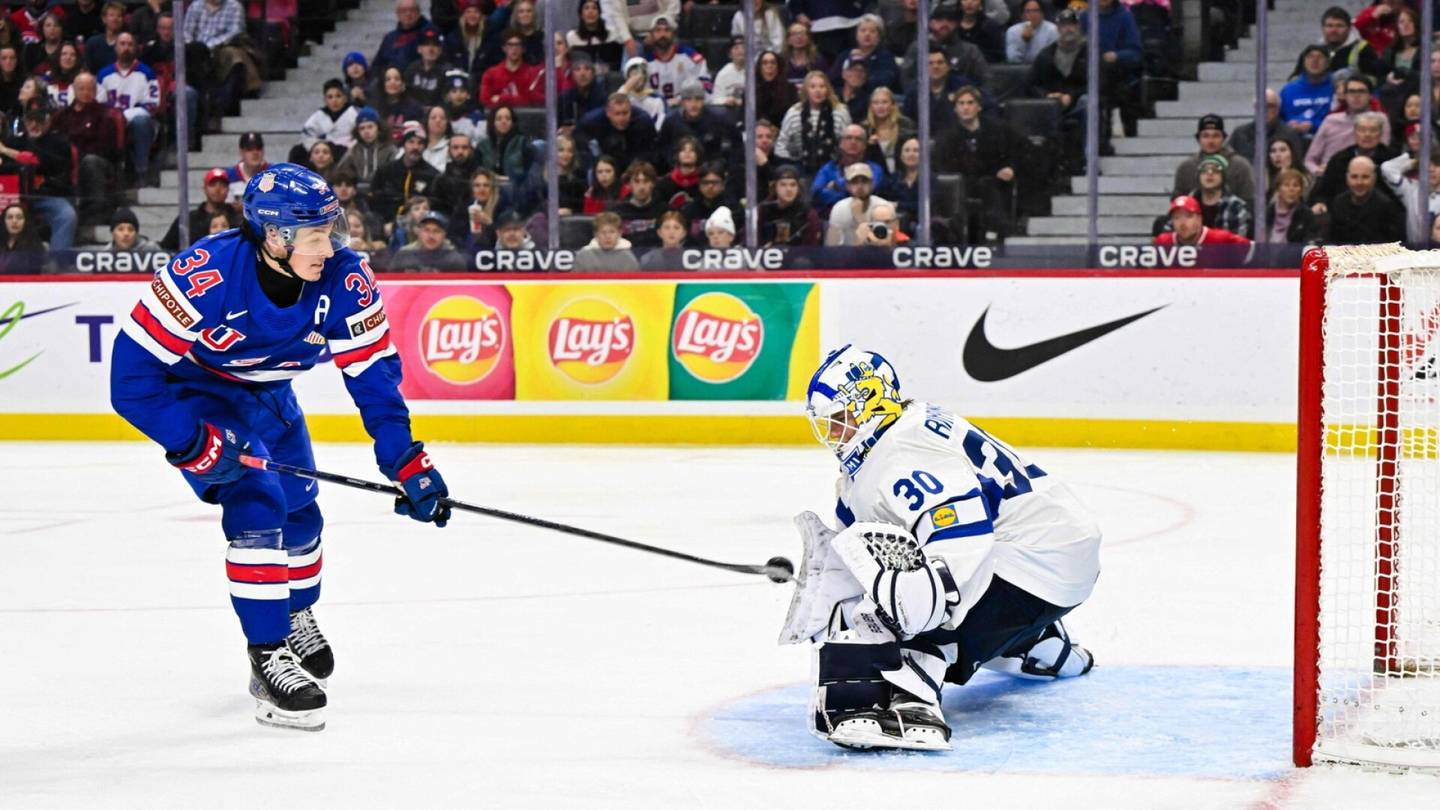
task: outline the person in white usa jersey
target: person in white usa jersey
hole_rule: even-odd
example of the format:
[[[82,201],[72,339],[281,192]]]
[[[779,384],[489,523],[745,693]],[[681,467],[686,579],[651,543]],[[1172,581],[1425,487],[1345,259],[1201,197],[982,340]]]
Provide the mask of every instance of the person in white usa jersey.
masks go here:
[[[896,371],[881,355],[847,345],[829,354],[809,383],[807,410],[818,439],[835,451],[844,471],[837,485],[838,534],[809,511],[795,518],[806,548],[780,643],[816,642],[816,682],[810,713],[811,732],[845,748],[949,749],[950,731],[939,705],[943,683],[965,684],[982,667],[1026,678],[1051,679],[1084,675],[1094,666],[1092,653],[1072,642],[1060,619],[1089,597],[1099,574],[1100,530],[1068,487],[987,433],[940,406],[902,399]]]

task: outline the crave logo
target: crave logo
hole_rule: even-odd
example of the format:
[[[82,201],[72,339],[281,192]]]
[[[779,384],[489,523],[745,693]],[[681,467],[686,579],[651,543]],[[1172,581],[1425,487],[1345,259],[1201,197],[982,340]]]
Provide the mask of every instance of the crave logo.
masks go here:
[[[718,384],[733,381],[746,373],[759,355],[764,341],[764,321],[740,299],[725,292],[707,292],[692,299],[676,316],[671,338],[671,350],[674,357],[692,375],[705,382]]]
[[[422,319],[419,328],[419,348],[421,360],[427,370],[446,382],[455,385],[465,385],[481,381],[495,368],[505,347],[506,335],[505,326],[498,311],[480,300],[466,295],[445,297],[431,306]]]
[[[548,350],[552,365],[574,381],[584,384],[599,384],[614,378],[623,368],[633,353],[635,342],[635,329],[632,317],[607,301],[596,298],[583,298],[566,304],[550,324],[548,331]]]

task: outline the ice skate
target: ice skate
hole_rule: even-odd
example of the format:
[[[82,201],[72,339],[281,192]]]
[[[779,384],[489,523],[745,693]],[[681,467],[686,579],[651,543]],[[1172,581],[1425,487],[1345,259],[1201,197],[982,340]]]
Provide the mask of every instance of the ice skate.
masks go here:
[[[859,750],[890,749],[941,751],[950,750],[950,729],[939,708],[898,690],[892,696],[888,709],[876,708],[853,713],[836,722],[833,730],[827,739],[840,746]]]
[[[327,640],[319,629],[311,607],[290,613],[290,633],[287,639],[287,644],[302,667],[322,688],[328,686],[328,679],[334,670],[334,659],[332,650]]]
[[[256,721],[263,725],[309,731],[319,731],[325,727],[323,713],[327,700],[325,693],[304,669],[286,643],[248,646],[251,667],[250,692],[256,699]]]

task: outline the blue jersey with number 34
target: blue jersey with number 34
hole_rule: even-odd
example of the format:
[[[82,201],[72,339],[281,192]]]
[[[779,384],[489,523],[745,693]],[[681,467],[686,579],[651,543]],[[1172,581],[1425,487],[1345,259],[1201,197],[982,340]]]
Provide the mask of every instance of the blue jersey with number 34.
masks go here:
[[[874,521],[903,526],[914,534],[930,557],[943,556],[958,581],[963,581],[961,615],[983,592],[995,575],[1057,606],[1076,606],[1089,596],[1099,572],[1100,532],[1086,510],[1065,485],[981,429],[939,406],[919,402],[908,405],[899,419],[881,435],[854,476],[841,478],[837,515],[842,523]]]
[[[112,403],[121,415],[169,451],[183,450],[193,438],[199,417],[176,392],[174,384],[194,379],[213,391],[217,381],[233,384],[237,401],[253,405],[253,394],[243,389],[284,386],[328,356],[344,374],[345,383],[375,444],[377,460],[382,466],[393,464],[411,445],[408,410],[398,390],[401,371],[376,281],[365,260],[346,247],[326,262],[319,282],[304,283],[298,303],[278,308],[259,287],[257,262],[256,248],[235,229],[201,239],[155,275],[128,316],[116,340],[112,372]]]

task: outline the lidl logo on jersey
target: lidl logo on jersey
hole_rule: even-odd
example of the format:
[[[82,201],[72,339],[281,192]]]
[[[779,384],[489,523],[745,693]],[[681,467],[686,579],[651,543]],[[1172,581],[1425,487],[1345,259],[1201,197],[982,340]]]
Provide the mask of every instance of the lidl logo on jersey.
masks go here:
[[[581,298],[563,306],[548,328],[548,350],[551,363],[569,378],[584,384],[599,384],[614,378],[626,364],[635,349],[635,326],[632,317],[609,302],[598,298]]]
[[[958,517],[953,507],[949,506],[942,506],[931,511],[931,518],[933,526],[938,529],[947,527],[953,525],[957,522]]]
[[[705,382],[718,384],[733,381],[746,373],[760,354],[765,336],[764,321],[739,298],[724,292],[707,292],[692,299],[676,316],[671,338],[671,350],[676,360],[692,375]]]
[[[505,325],[498,311],[479,299],[466,295],[453,295],[435,302],[424,315],[419,328],[419,351],[421,360],[428,371],[449,384],[466,385],[482,380],[496,368],[505,346],[506,336]]]

